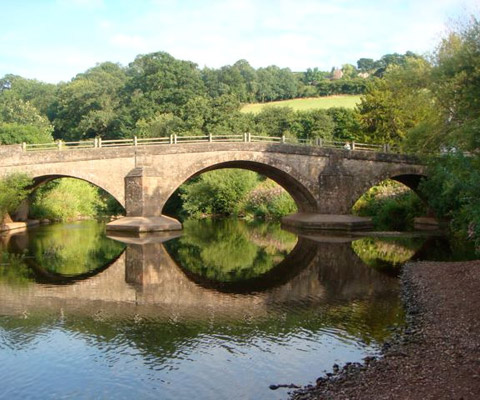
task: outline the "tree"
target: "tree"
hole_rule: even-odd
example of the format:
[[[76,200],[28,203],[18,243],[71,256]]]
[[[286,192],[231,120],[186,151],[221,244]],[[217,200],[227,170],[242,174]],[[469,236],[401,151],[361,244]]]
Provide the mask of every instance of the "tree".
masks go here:
[[[57,88],[55,84],[50,84],[31,79],[27,79],[17,75],[8,74],[0,79],[0,87],[4,87],[4,85],[8,85],[8,92],[24,102],[27,102],[37,109],[39,114],[50,119],[52,116],[52,106],[55,101]]]
[[[58,97],[55,107],[55,136],[65,140],[81,140],[98,136],[106,139],[126,136],[128,131],[125,121],[129,118],[123,115],[125,112],[122,95],[126,80],[126,76],[124,68],[117,64],[106,62],[77,75],[70,83],[60,83],[58,91]]]
[[[334,125],[333,132],[333,138],[343,140],[357,140],[361,138],[359,134],[360,128],[358,120],[357,120],[355,111],[353,110],[341,107],[334,107],[326,110],[327,114],[331,117]]]
[[[358,107],[358,116],[364,135],[363,140],[368,141],[403,144],[408,132],[427,120],[433,120],[438,116],[432,94],[428,87],[429,75],[431,71],[431,66],[426,60],[419,58],[408,58],[403,67],[395,65],[388,68],[382,79],[375,79],[367,84],[367,89]]]
[[[354,65],[350,64],[343,64],[342,67],[343,78],[352,78],[356,77],[358,73]]]
[[[208,172],[201,175],[198,179],[183,186],[181,192],[181,197],[184,203],[183,208],[188,215],[193,216],[200,216],[204,214],[216,214],[229,215],[236,214],[240,205],[241,201],[246,195],[258,182],[257,174],[253,172],[235,169],[223,169],[221,170]]]
[[[32,185],[32,180],[27,175],[20,173],[15,173],[0,179],[0,224],[2,224],[7,213],[13,212],[28,195],[31,191],[28,187]]]
[[[266,106],[255,117],[256,130],[260,133],[270,136],[279,137],[291,133],[292,126],[295,116],[293,109],[289,107],[280,107]]]
[[[362,72],[369,72],[373,70],[375,66],[375,63],[373,59],[371,58],[359,58],[361,59],[357,60],[357,68]]]
[[[188,61],[178,60],[163,51],[144,55],[137,56],[134,62],[130,63],[127,70],[128,80],[126,87],[126,95],[129,100],[128,105],[134,122],[141,118],[150,118],[159,113],[172,113],[178,117],[182,107],[192,98],[206,95],[205,86],[196,64]]]
[[[0,95],[0,144],[10,144],[26,142],[29,143],[47,143],[53,140],[52,136],[53,128],[47,118],[39,113],[38,110],[29,103],[19,99],[14,93],[8,92]]]
[[[432,90],[436,98],[441,111],[443,124],[440,135],[436,135],[436,140],[440,140],[446,145],[453,145],[469,151],[476,150],[480,148],[480,48],[480,21],[472,17],[471,21],[457,32],[452,32],[441,43],[435,54],[435,62],[436,66],[433,70],[432,84]]]

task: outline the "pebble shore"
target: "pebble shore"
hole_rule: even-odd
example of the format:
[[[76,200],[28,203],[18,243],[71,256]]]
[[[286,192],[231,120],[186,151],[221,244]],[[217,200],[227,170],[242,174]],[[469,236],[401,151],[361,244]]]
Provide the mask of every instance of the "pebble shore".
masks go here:
[[[308,386],[290,393],[292,400],[336,399],[342,400],[365,399],[403,399],[408,400],[447,399],[480,400],[480,260],[467,262],[419,262],[405,264],[402,275],[403,293],[407,317],[407,324],[404,330],[385,343],[381,358],[366,358],[362,364],[354,364],[348,363],[344,366],[332,365],[333,372],[324,377],[318,378],[316,386]]]

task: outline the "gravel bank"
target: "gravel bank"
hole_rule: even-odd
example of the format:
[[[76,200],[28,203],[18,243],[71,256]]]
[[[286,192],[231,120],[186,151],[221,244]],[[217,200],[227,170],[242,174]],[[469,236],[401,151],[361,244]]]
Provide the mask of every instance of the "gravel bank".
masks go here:
[[[402,276],[408,323],[404,333],[385,345],[382,359],[376,360],[366,360],[364,365],[352,364],[334,369],[339,371],[329,377],[318,379],[316,387],[305,388],[290,394],[294,400],[326,399],[476,399],[480,399],[480,259],[479,261],[450,263],[430,262],[409,263],[405,266]]]

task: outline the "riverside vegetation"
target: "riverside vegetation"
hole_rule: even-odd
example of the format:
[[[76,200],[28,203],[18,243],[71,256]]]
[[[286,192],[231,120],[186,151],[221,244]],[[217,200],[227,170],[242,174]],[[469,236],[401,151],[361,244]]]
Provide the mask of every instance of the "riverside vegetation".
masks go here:
[[[176,59],[164,52],[140,55],[126,67],[110,62],[102,63],[78,75],[70,81],[52,85],[8,74],[0,80],[0,142],[4,144],[53,140],[82,140],[97,136],[107,139],[137,136],[141,137],[249,132],[262,135],[348,140],[391,143],[405,152],[415,153],[430,163],[429,178],[420,185],[419,194],[437,217],[450,220],[451,231],[457,236],[474,243],[480,252],[480,205],[478,201],[480,186],[480,157],[478,151],[480,143],[480,72],[476,66],[480,64],[480,22],[473,16],[463,26],[447,34],[428,58],[408,52],[403,55],[389,53],[377,61],[366,58],[359,59],[356,67],[348,64],[328,72],[315,68],[299,73],[273,66],[254,70],[245,59],[219,69],[199,68],[194,63]],[[293,206],[284,200],[272,207],[254,199],[276,197],[268,193],[270,184],[246,173],[234,179],[242,188],[232,209],[228,209],[225,202],[235,190],[228,189],[228,180],[234,180],[231,172],[220,172],[217,177],[224,183],[215,186],[212,178],[201,177],[188,183],[177,192],[176,199],[183,202],[184,212],[190,215],[226,214],[235,215],[278,215],[292,210]],[[242,103],[265,102],[333,94],[361,95],[356,109],[336,108],[301,111],[288,107],[265,107],[257,114],[241,112]],[[385,200],[382,208],[377,202],[379,191],[391,192],[391,184],[387,183],[365,195],[356,208],[357,213],[381,215],[405,215],[407,220],[421,208],[419,201],[393,191],[393,197],[401,199],[402,209]],[[211,205],[199,204],[192,193],[211,193]],[[43,192],[37,198],[52,198]],[[280,197],[285,195],[276,189]]]

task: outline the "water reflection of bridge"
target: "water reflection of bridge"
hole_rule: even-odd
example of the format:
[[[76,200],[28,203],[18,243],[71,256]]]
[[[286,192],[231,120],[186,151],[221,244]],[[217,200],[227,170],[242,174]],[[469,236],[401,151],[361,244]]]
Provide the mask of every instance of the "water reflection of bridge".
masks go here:
[[[266,315],[270,308],[293,302],[311,303],[325,301],[332,298],[347,301],[364,297],[380,297],[391,294],[397,287],[397,280],[367,267],[352,250],[350,240],[341,241],[335,238],[325,238],[315,241],[300,237],[296,246],[287,258],[264,276],[249,284],[253,290],[245,290],[241,285],[210,282],[188,274],[172,260],[161,241],[155,243],[129,244],[125,252],[108,268],[89,278],[65,285],[51,284],[26,284],[22,289],[0,282],[1,314],[15,314],[44,309],[53,312],[70,309],[91,314],[96,311],[147,314],[164,312],[181,316],[201,317],[209,314],[229,318]]]

